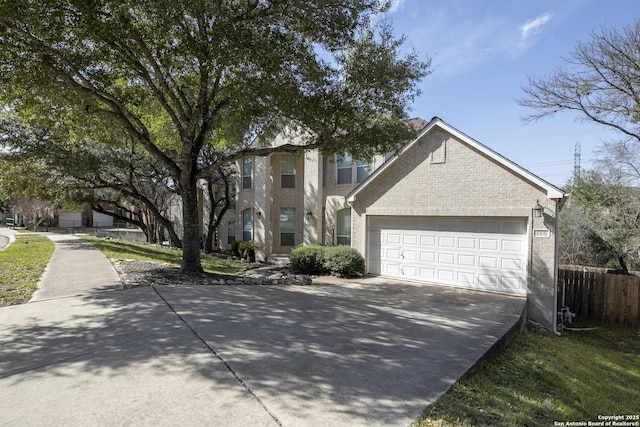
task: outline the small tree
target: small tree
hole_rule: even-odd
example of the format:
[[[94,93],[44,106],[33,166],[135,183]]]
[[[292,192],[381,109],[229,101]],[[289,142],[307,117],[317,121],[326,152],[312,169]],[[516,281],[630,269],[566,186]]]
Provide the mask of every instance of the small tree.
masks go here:
[[[617,173],[607,174],[597,171],[586,171],[581,174],[581,178],[577,180],[572,190],[574,204],[580,207],[584,214],[583,221],[584,227],[589,231],[592,243],[596,249],[600,247],[599,254],[603,255],[605,264],[612,257],[619,265],[624,274],[629,274],[629,266],[637,265],[640,253],[640,192],[638,188],[629,186]]]
[[[47,225],[51,224],[54,218],[56,210],[56,205],[50,202],[24,197],[19,197],[10,201],[9,208],[13,214],[17,214],[24,217],[26,221],[25,225],[27,228],[31,227],[35,231],[42,225]]]

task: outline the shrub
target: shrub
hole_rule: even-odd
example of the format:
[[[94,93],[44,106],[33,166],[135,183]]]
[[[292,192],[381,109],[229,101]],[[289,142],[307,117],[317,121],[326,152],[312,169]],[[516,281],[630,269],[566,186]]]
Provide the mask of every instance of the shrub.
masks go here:
[[[232,242],[231,246],[231,250],[234,255],[238,257],[242,256],[241,255],[240,250],[240,245],[242,242],[243,241],[236,240]]]
[[[256,257],[255,256],[255,252],[262,249],[262,245],[260,243],[253,241],[241,241],[238,246],[238,250],[241,256],[245,259],[251,262],[255,262]]]
[[[293,271],[302,274],[321,274],[325,272],[324,265],[323,267],[325,247],[314,245],[305,246],[301,245],[293,249],[289,254],[290,264]]]
[[[339,277],[345,277],[349,278],[363,275],[365,270],[365,261],[358,251],[351,247],[347,246],[327,247],[324,253],[324,268],[329,271],[332,275]]]

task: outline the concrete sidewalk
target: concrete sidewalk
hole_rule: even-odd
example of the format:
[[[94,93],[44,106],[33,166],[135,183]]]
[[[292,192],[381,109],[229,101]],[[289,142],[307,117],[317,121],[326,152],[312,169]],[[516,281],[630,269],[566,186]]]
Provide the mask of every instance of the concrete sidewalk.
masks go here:
[[[407,426],[518,323],[527,299],[441,287],[386,281],[380,278],[311,286],[160,286],[121,290],[113,269],[100,252],[71,236],[51,237],[57,247],[41,283],[40,296],[27,304],[0,308],[0,402],[0,425],[43,426],[115,425],[180,426]]]
[[[79,295],[92,292],[99,292],[113,290],[121,290],[123,286],[117,273],[101,251],[91,244],[76,236],[50,233],[41,233],[55,243],[55,250],[38,284],[35,292],[30,302],[40,301],[49,299]]]

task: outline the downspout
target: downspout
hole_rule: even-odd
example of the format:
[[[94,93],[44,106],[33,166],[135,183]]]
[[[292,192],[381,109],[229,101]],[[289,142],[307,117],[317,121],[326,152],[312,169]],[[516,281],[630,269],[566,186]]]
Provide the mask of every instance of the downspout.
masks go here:
[[[558,233],[559,227],[559,216],[561,199],[555,202],[555,218],[554,231],[555,235],[554,264],[554,292],[553,321],[553,331],[556,336],[560,336],[562,335],[558,330],[558,316],[557,312],[558,292],[558,270],[559,266],[558,264],[559,242],[559,237]]]

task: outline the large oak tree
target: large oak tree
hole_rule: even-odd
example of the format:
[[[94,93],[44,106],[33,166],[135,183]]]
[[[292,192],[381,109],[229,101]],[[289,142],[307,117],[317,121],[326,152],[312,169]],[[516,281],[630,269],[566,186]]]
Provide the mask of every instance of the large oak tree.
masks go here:
[[[418,92],[416,83],[428,73],[428,62],[421,61],[415,53],[401,53],[402,40],[395,37],[389,24],[375,17],[389,6],[378,0],[330,0],[311,2],[304,0],[195,0],[180,2],[165,0],[58,0],[52,1],[0,0],[0,95],[9,109],[27,118],[54,127],[59,120],[77,119],[84,113],[84,120],[104,120],[123,129],[135,143],[144,148],[174,179],[182,199],[183,231],[183,271],[201,271],[196,182],[244,156],[316,148],[328,153],[347,151],[364,155],[392,149],[411,136],[411,131],[400,122],[406,118],[408,106]],[[307,136],[300,145],[269,146],[270,137],[280,130],[302,128]],[[201,151],[206,144],[216,151],[209,162],[202,162]]]

